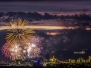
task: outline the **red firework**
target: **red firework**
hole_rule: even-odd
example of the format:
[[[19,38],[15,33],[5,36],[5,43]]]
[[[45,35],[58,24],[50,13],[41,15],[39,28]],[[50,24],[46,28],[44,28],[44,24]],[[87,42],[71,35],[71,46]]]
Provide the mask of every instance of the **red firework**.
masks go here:
[[[2,48],[2,52],[5,56],[6,57],[14,60],[17,59],[22,59],[20,58],[24,59],[28,58],[26,57],[31,58],[38,57],[41,52],[42,47],[40,39],[36,37],[34,37],[30,40],[31,41],[25,44],[27,45],[20,44],[16,43],[18,44],[10,44],[9,42],[4,44]],[[22,47],[20,46],[23,45]]]
[[[10,53],[8,49],[10,46],[8,43],[5,43],[2,48],[2,52],[5,56],[6,57],[11,59],[12,58]]]

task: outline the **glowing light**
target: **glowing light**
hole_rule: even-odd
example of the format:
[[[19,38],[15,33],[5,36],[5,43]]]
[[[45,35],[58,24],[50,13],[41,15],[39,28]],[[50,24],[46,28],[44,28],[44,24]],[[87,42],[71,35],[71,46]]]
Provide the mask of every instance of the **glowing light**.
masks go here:
[[[7,30],[8,32],[6,36],[6,41],[13,44],[14,43],[25,43],[29,41],[34,33],[36,33],[31,29],[23,29],[25,25],[29,25],[27,23],[29,22],[25,20],[23,21],[20,19],[16,20],[13,20],[7,25],[12,27],[12,29],[10,29]],[[19,28],[16,27],[21,27]],[[13,28],[14,28],[14,29],[13,30]]]
[[[13,51],[17,52],[21,50],[19,47],[18,49],[19,45],[16,45],[10,50]]]
[[[39,39],[35,37],[33,37],[31,41],[29,42],[31,43],[27,43],[28,47],[26,48],[27,52],[28,59],[29,58],[33,58],[38,57],[39,53],[40,54],[42,47],[41,43]]]
[[[5,57],[9,58],[13,60],[20,59],[24,60],[25,58],[23,51],[22,53],[22,48],[17,44],[10,45],[9,43],[5,43],[2,48],[2,51],[5,56]]]
[[[17,26],[14,24],[11,25],[13,29],[14,28]]]
[[[25,46],[20,46],[24,44],[18,43],[11,44],[9,43],[5,43],[2,48],[2,51],[5,56],[6,57],[12,59],[12,60],[21,59],[23,60],[27,58],[33,58],[38,57],[41,52],[42,47],[41,42],[39,39],[40,38],[33,37],[28,44],[27,42]]]
[[[31,44],[32,47],[36,47],[36,44],[34,43]]]
[[[85,51],[80,51],[82,52],[74,52],[74,54],[85,54]]]

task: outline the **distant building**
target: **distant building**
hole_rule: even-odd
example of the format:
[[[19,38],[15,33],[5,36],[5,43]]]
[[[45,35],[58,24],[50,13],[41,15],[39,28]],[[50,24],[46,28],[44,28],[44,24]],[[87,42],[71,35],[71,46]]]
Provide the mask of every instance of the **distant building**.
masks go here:
[[[85,51],[78,52],[74,51],[74,54],[85,54]]]

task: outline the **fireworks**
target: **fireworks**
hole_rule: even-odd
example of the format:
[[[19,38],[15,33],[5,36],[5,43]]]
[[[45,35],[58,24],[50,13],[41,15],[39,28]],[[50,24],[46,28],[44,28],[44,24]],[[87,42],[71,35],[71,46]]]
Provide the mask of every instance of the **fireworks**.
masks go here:
[[[17,44],[15,44],[5,43],[2,48],[2,51],[5,56],[6,57],[12,59],[12,60],[21,59],[23,60],[27,58],[33,58],[38,57],[41,52],[42,47],[41,42],[39,39],[39,38],[34,37],[29,41],[31,42],[26,43],[26,46],[21,46],[22,44],[15,43]]]
[[[38,56],[40,54],[42,47],[41,43],[39,39],[35,37],[33,37],[31,41],[29,41],[31,42],[26,44],[28,45],[26,50],[27,52],[27,57],[30,58],[34,58]]]
[[[2,46],[2,51],[5,56],[5,57],[9,58],[13,60],[17,59],[21,59],[24,60],[25,58],[23,53],[22,52],[22,48],[17,44],[10,45],[9,43],[5,43],[3,47]]]
[[[41,52],[42,46],[40,41],[39,38],[34,37],[33,35],[35,32],[31,29],[25,29],[24,26],[27,25],[28,21],[25,20],[23,21],[20,19],[16,20],[12,20],[8,25],[10,27],[12,27],[12,29],[9,29],[7,30],[8,32],[6,36],[6,40],[7,44],[6,42],[2,48],[2,51],[4,55],[8,58],[13,59],[11,60],[22,59],[23,60],[27,58],[33,58],[38,57]]]
[[[20,43],[24,42],[24,43],[29,41],[27,40],[30,40],[32,36],[35,32],[31,29],[23,29],[26,24],[27,26],[28,21],[24,20],[23,22],[21,19],[16,20],[14,22],[14,20],[9,23],[8,26],[11,26],[13,28],[11,29],[6,30],[8,31],[6,38],[6,41],[13,44],[14,43]],[[18,28],[17,29],[17,27],[18,27]]]
[[[15,29],[20,26],[21,27],[23,28],[25,25],[28,25],[28,21],[27,20],[23,20],[19,18],[18,20],[14,20],[10,21],[10,23],[6,25],[9,26],[10,26]]]

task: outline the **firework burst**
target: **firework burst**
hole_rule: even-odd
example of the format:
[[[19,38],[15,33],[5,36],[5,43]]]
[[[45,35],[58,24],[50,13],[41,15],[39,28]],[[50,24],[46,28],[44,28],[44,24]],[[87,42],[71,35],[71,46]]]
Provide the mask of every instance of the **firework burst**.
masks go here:
[[[6,57],[12,59],[10,60],[15,60],[20,59],[25,60],[27,58],[33,58],[38,57],[41,52],[42,47],[41,42],[42,41],[38,40],[40,39],[33,36],[31,40],[29,41],[31,42],[26,43],[26,46],[20,46],[25,44],[16,43],[12,44],[8,43],[5,43],[2,48],[2,51],[5,56]]]
[[[18,27],[19,29],[19,26],[24,27],[26,25],[28,25],[28,21],[27,20],[23,20],[19,18],[18,20],[12,20],[9,22],[10,23],[6,25],[9,26],[10,26],[15,29]]]
[[[23,21],[20,19],[17,20],[12,20],[8,25],[8,27],[10,27],[10,29],[7,30],[8,32],[6,36],[6,42],[8,42],[4,44],[2,48],[2,51],[4,55],[8,58],[13,59],[11,60],[22,59],[23,60],[27,58],[33,58],[38,57],[41,52],[42,47],[41,42],[42,41],[38,40],[40,39],[32,35],[36,32],[31,29],[25,29],[24,26],[27,25],[28,21],[25,20]],[[12,27],[12,30],[11,28]]]
[[[23,30],[24,26],[29,25],[27,23],[29,22],[25,20],[23,21],[20,19],[16,20],[9,21],[11,22],[7,25],[10,27],[12,27],[12,29],[9,29],[7,30],[8,32],[6,36],[6,41],[13,44],[14,43],[20,43],[24,42],[25,43],[29,41],[34,33],[36,33],[31,29],[24,29]]]
[[[42,47],[41,42],[39,39],[40,38],[33,37],[29,43],[27,43],[27,47],[25,47],[27,55],[27,58],[33,58],[38,57],[41,52]]]
[[[23,51],[22,53],[22,48],[17,44],[10,45],[9,43],[5,43],[3,47],[2,46],[2,51],[5,56],[5,57],[9,58],[13,60],[20,59],[24,60],[25,58]]]

